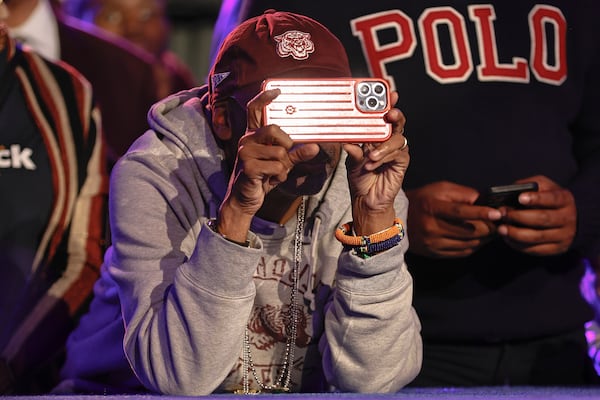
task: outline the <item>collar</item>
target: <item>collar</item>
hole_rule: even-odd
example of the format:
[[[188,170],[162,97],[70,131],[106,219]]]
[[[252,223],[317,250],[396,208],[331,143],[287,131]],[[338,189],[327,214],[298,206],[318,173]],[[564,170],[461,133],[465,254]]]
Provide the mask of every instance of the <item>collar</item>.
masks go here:
[[[58,33],[58,29],[56,17],[48,0],[39,0],[37,5],[28,19],[22,25],[10,29],[10,35],[49,60],[55,61],[60,59],[60,47]]]

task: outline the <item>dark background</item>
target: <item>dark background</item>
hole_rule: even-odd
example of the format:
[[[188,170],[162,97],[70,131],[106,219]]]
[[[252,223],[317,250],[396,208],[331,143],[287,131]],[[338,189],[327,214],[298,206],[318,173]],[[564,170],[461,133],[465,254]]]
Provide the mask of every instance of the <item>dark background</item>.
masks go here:
[[[204,83],[209,66],[208,60],[213,27],[216,20],[221,2],[221,0],[167,0],[168,6],[167,11],[172,24],[171,48],[190,68],[194,74],[199,84]]]

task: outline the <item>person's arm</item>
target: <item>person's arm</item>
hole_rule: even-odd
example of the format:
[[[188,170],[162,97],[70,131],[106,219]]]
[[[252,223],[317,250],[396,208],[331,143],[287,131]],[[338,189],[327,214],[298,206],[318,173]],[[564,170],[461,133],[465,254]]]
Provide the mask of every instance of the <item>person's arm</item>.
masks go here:
[[[38,244],[38,257],[31,266],[37,273],[31,276],[29,285],[41,289],[22,305],[23,320],[14,329],[0,357],[10,364],[10,376],[5,376],[6,370],[0,372],[0,379],[5,383],[9,379],[18,387],[35,386],[39,390],[49,390],[44,385],[53,384],[52,379],[36,382],[37,374],[47,375],[61,365],[66,338],[91,299],[93,286],[98,277],[105,243],[106,199],[108,184],[100,112],[93,100],[93,94],[89,83],[69,67],[44,60],[34,52],[28,50],[16,53],[20,59],[16,71],[32,120],[36,122],[50,159],[56,195],[45,231]],[[43,98],[39,93],[47,93]]]
[[[345,392],[395,392],[410,382],[419,373],[422,357],[422,349],[419,320],[412,306],[412,279],[403,260],[409,244],[406,236],[398,246],[367,259],[363,259],[346,251],[340,257],[334,293],[326,313],[326,333],[320,342],[326,378],[335,389]],[[405,195],[400,192],[396,201],[399,217],[405,221],[407,202]]]
[[[588,62],[582,89],[579,111],[568,127],[572,140],[572,147],[565,148],[564,152],[572,152],[577,166],[577,171],[568,184],[559,184],[544,176],[537,176],[519,180],[537,180],[540,191],[520,194],[519,201],[526,206],[527,210],[508,210],[503,217],[503,221],[497,231],[511,247],[526,253],[536,255],[558,255],[570,250],[575,250],[585,257],[596,257],[600,252],[600,175],[600,119],[597,111],[600,107],[600,79],[595,72],[600,69],[600,46],[597,42],[595,50],[590,52],[590,59],[581,62]]]
[[[109,270],[119,287],[119,296],[126,328],[124,346],[129,362],[142,383],[150,390],[165,394],[205,395],[214,391],[228,375],[239,357],[244,331],[254,300],[255,289],[252,278],[261,253],[260,249],[243,247],[228,241],[207,227],[203,199],[196,185],[178,186],[184,181],[193,182],[196,177],[179,175],[179,179],[168,179],[178,172],[163,168],[163,163],[176,162],[167,154],[159,154],[151,162],[138,162],[133,155],[116,165],[111,182],[111,226],[113,234],[113,253]]]
[[[68,236],[66,271],[64,278],[70,281],[69,288],[64,292],[70,313],[74,319],[85,310],[93,291],[93,286],[99,275],[105,249],[107,245],[107,203],[109,174],[107,168],[104,135],[100,130],[101,124],[100,109],[95,105],[83,115],[89,116],[88,122],[83,125],[86,129],[81,140],[82,147],[78,149],[79,164],[78,173],[83,182],[75,196]],[[69,271],[79,270],[79,274],[69,277]]]
[[[403,259],[408,246],[402,225],[399,236],[401,240],[399,245],[369,254],[358,254],[356,248],[344,250],[339,260],[333,297],[326,314],[325,331],[326,342],[320,343],[324,358],[324,370],[329,383],[338,390],[353,392],[395,392],[414,379],[420,369],[422,358],[422,346],[420,334],[420,324],[412,305],[412,280]],[[380,144],[343,145],[349,155],[346,162],[352,205],[352,233],[348,232],[339,240],[348,240],[346,235],[368,236],[391,228],[399,217],[402,224],[406,221],[408,201],[401,188],[409,161],[407,142],[403,135],[404,117],[399,110],[393,109],[385,116],[394,128],[390,139]],[[397,99],[395,92],[391,103]]]

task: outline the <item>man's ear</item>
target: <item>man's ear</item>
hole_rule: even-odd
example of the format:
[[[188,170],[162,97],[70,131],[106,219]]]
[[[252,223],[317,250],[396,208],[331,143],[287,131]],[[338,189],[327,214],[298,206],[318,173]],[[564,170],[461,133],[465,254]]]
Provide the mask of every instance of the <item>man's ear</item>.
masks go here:
[[[212,111],[212,123],[213,129],[218,139],[222,141],[229,141],[232,137],[232,130],[230,124],[229,115],[227,107],[223,104],[214,104]]]

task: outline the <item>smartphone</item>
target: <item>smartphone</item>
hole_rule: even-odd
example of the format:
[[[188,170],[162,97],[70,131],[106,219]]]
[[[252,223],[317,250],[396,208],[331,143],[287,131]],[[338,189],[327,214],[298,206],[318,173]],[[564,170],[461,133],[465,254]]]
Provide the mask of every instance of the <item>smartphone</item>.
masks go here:
[[[536,182],[528,182],[528,183],[497,186],[490,187],[486,192],[481,194],[474,204],[479,205],[483,205],[495,208],[499,208],[501,206],[506,206],[514,208],[521,208],[522,206],[518,201],[519,195],[524,192],[535,191],[539,190]]]
[[[384,80],[375,78],[338,78],[334,79],[270,79],[263,82],[263,89],[281,89],[281,94],[263,109],[263,121],[265,125],[276,124],[297,142],[336,142],[357,143],[385,141],[390,137],[392,130],[391,124],[385,121],[384,115],[391,108],[389,84]]]

